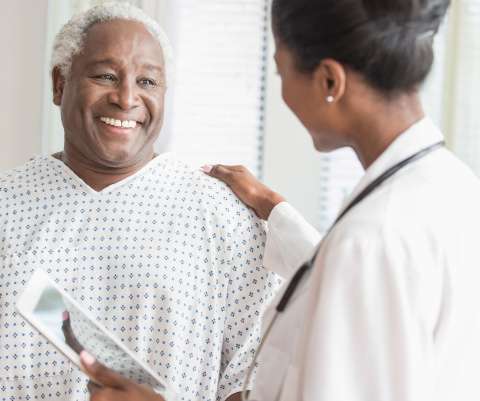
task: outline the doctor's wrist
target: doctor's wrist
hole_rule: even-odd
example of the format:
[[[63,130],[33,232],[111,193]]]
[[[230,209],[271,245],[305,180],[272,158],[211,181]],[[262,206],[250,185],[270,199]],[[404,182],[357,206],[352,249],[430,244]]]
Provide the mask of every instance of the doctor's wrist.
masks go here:
[[[268,220],[269,217],[273,209],[280,203],[284,202],[286,200],[281,195],[273,191],[269,190],[260,194],[255,210],[258,217],[264,220]]]

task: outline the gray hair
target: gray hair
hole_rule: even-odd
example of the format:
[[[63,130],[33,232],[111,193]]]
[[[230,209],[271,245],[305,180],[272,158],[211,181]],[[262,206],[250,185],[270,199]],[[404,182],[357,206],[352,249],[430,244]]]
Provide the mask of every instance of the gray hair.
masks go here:
[[[56,67],[60,68],[61,73],[65,78],[70,74],[73,57],[81,52],[83,47],[85,38],[88,31],[94,24],[120,19],[134,21],[142,23],[145,27],[159,42],[163,52],[165,67],[165,76],[168,81],[169,72],[173,58],[172,49],[167,36],[163,30],[157,22],[140,9],[128,3],[112,1],[89,9],[72,17],[62,28],[56,36],[54,42],[51,63],[51,70]]]

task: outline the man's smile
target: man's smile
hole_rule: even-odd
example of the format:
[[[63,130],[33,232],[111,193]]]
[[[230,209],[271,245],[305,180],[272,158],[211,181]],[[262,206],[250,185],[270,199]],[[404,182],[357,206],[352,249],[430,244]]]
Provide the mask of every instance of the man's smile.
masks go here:
[[[116,119],[108,117],[100,117],[100,120],[105,124],[120,128],[127,128],[125,129],[135,128],[137,125],[137,121],[133,120],[124,120]]]

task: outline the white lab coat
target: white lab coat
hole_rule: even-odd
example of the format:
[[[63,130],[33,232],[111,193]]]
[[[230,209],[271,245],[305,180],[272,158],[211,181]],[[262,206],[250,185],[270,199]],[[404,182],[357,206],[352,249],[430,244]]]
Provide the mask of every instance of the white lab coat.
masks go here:
[[[480,183],[471,171],[446,149],[440,149],[406,167],[385,183],[346,215],[325,240],[310,276],[302,282],[285,312],[280,315],[261,353],[252,399],[263,401],[480,401],[480,241],[477,233],[480,228]],[[319,236],[289,204],[283,203],[274,208],[269,219],[269,236],[264,263],[283,276],[291,276],[301,262],[312,254]],[[372,164],[346,204],[385,170],[421,149],[441,140],[442,136],[427,117],[408,129]],[[264,327],[272,316],[272,309],[266,313]]]

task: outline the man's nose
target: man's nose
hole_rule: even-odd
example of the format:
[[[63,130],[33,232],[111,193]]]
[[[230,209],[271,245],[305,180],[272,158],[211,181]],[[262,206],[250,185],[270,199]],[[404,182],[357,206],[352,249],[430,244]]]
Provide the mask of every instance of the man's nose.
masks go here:
[[[110,94],[109,101],[110,99],[110,103],[117,105],[120,109],[125,110],[129,110],[138,106],[140,101],[138,90],[139,89],[136,82],[128,80],[122,80],[117,86]]]

